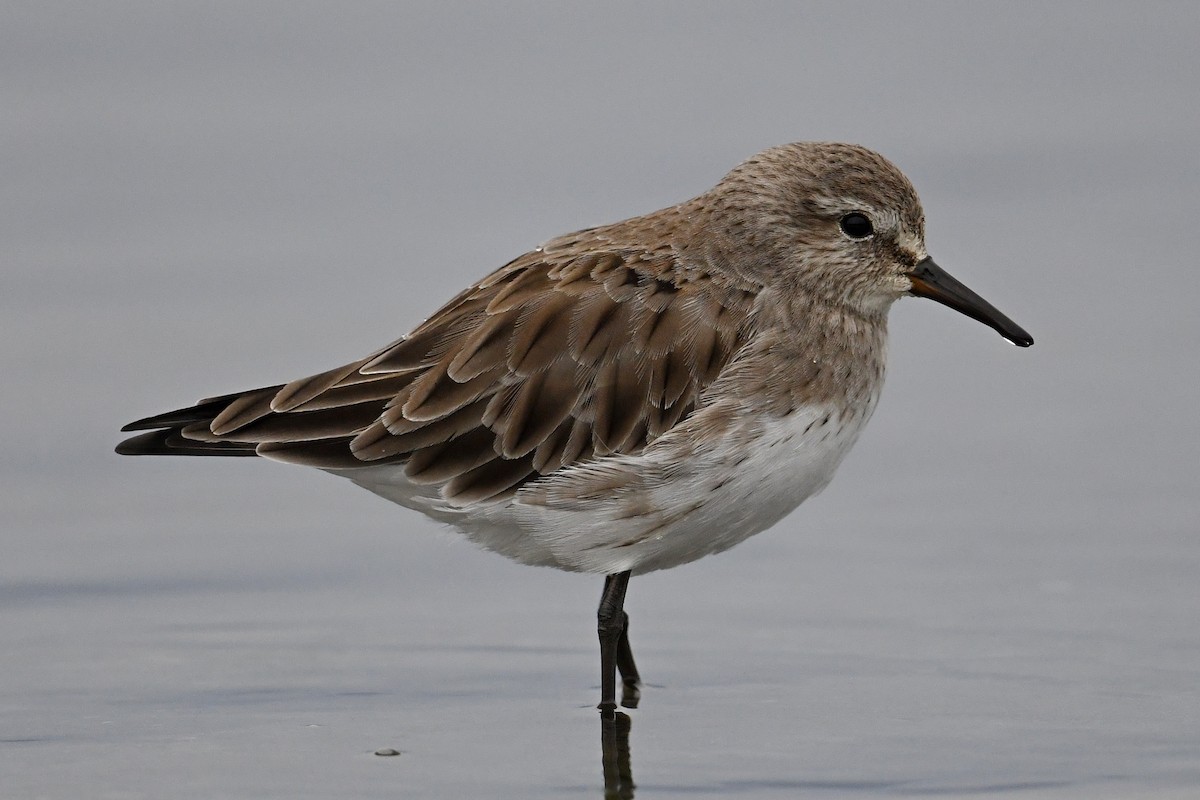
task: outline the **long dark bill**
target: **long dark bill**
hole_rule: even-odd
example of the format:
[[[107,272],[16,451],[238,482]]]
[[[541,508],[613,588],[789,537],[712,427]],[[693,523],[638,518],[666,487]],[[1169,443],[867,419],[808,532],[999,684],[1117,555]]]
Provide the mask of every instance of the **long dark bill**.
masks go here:
[[[1027,332],[981,297],[942,269],[929,256],[915,265],[909,276],[913,284],[911,294],[937,301],[993,328],[1009,341],[1018,346],[1027,347],[1033,344],[1033,339]]]

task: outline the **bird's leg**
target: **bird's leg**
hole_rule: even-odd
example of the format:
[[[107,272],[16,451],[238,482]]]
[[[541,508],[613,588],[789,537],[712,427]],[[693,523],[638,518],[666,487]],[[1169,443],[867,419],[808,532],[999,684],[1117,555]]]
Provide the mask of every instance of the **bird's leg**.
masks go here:
[[[621,706],[628,708],[637,708],[640,697],[640,678],[634,660],[629,641],[629,618],[627,613],[622,611],[622,627],[617,646],[616,659],[616,666],[622,680],[622,695]]]
[[[633,669],[633,662],[627,639],[621,647],[622,636],[628,620],[622,608],[631,571],[607,575],[597,614],[598,625],[597,629],[601,655],[601,696],[600,710],[615,710],[617,706],[615,698],[615,680],[617,668],[620,662],[623,678],[627,668]],[[636,682],[636,670],[633,674]]]

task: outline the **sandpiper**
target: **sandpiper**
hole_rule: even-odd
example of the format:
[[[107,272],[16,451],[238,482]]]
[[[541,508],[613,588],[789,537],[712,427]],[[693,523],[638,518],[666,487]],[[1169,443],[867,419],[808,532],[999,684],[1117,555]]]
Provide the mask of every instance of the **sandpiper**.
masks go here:
[[[121,442],[116,452],[134,455],[255,456],[322,469],[459,529],[480,545],[521,562],[607,576],[598,612],[602,710],[616,708],[616,672],[622,677],[622,705],[637,705],[640,681],[629,644],[624,598],[630,576],[679,565],[722,550],[768,528],[826,485],[874,410],[884,377],[887,312],[905,294],[931,298],[992,327],[1016,346],[1032,345],[1029,334],[935,264],[925,249],[923,209],[909,180],[885,158],[863,147],[836,143],[795,143],[765,150],[733,169],[713,189],[691,200],[642,216],[561,236],[515,259],[456,296],[406,336],[350,364],[287,383],[205,399],[193,406],[139,420],[122,429],[145,432]]]

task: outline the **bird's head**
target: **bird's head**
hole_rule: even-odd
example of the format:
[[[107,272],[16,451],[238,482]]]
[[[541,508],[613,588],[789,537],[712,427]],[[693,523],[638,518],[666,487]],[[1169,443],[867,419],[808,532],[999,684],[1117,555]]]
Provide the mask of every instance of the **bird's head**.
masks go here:
[[[930,298],[992,327],[1013,344],[1031,346],[1030,335],[978,295],[944,271],[929,257],[924,240],[924,213],[913,185],[893,164],[875,152],[856,145],[806,142],[771,148],[743,162],[702,198],[720,237],[736,245],[736,252],[756,254],[732,266],[746,278],[788,296],[809,298],[814,302],[838,305],[864,315],[882,317],[894,301],[905,294]]]

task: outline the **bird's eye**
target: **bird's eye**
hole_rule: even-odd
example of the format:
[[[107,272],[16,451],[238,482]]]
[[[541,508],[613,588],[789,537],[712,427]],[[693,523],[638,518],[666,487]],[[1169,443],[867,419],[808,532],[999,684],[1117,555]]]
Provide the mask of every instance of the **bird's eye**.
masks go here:
[[[869,237],[875,232],[871,221],[865,214],[858,212],[852,212],[842,217],[840,221],[840,228],[847,236],[853,239],[864,239]]]

